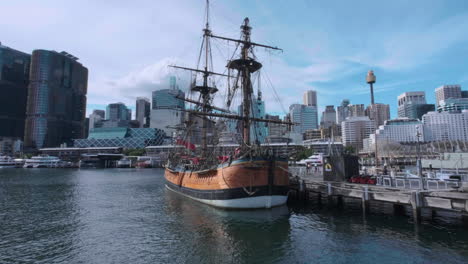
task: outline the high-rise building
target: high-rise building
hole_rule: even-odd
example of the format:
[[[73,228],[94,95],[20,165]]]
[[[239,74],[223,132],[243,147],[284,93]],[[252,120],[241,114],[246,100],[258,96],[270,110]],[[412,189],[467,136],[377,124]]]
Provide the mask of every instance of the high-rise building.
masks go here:
[[[141,128],[145,127],[149,127],[150,119],[151,104],[149,99],[144,97],[138,97],[136,101],[136,119],[140,124]]]
[[[82,138],[84,136],[88,71],[82,64],[78,62],[78,58],[65,52],[60,52],[44,50],[34,50],[32,54],[30,74],[30,82],[28,87],[27,116],[25,126],[25,135],[24,139],[25,147],[33,148],[56,147],[63,143],[70,143],[72,139]]]
[[[102,127],[102,123],[105,118],[105,111],[103,110],[93,110],[93,113],[89,115],[89,130],[88,135],[91,130],[95,128]]]
[[[426,101],[425,92],[421,91],[415,92],[405,92],[398,96],[398,117],[400,118],[421,119],[422,115],[426,114],[428,112],[436,110],[434,104],[427,104]]]
[[[175,78],[170,78],[170,89],[165,89],[157,90],[152,93],[152,102],[150,118],[150,128],[157,128],[163,130],[166,134],[166,136],[171,137],[173,133],[177,131],[175,127],[181,125],[184,121],[184,113],[178,110],[181,109],[185,109],[185,104],[184,100],[185,96],[185,93],[178,89]]]
[[[256,141],[259,143],[264,143],[266,138],[268,135],[268,130],[266,122],[252,122],[250,129],[250,137],[252,141]],[[261,92],[259,92],[258,98],[253,98],[251,104],[251,117],[265,119],[265,103],[261,97]],[[243,105],[241,104],[238,109],[238,113],[243,113]],[[239,128],[243,127],[243,124],[238,125]]]
[[[468,108],[468,98],[449,98],[439,102],[437,109],[438,112],[459,112],[462,110],[467,110]]]
[[[342,129],[342,141],[345,146],[352,146],[357,152],[363,148],[363,139],[369,138],[370,134],[374,133],[375,129],[375,121],[370,119],[366,116],[359,117],[350,117],[341,123]]]
[[[399,119],[390,120],[386,121],[384,125],[380,126],[375,132],[376,135],[379,142],[383,140],[387,141],[396,142],[402,142],[407,143],[411,142],[424,141],[424,127],[422,122],[417,119],[403,118],[397,118]],[[417,138],[419,133],[419,139]]]
[[[468,131],[468,110],[464,110],[460,112],[430,112],[426,114],[422,117],[422,121],[424,125],[425,129],[425,141],[442,141],[457,140],[468,141],[468,133],[465,132]]]
[[[339,125],[345,120],[349,117],[354,117],[365,116],[365,109],[363,104],[350,104],[350,102],[348,99],[344,99],[341,104],[341,105],[337,107],[336,116],[336,123]]]
[[[379,126],[384,124],[385,121],[390,119],[390,106],[387,104],[383,104],[377,103],[368,106],[365,112],[366,114],[370,119],[375,121],[375,122],[376,127],[380,127]]]
[[[310,106],[314,106],[317,107],[317,92],[313,90],[308,90],[310,91],[306,91],[303,96],[303,101],[304,105]]]
[[[14,141],[15,140],[19,139],[23,140],[24,134],[24,127],[26,115],[26,107],[28,90],[29,74],[31,55],[18,51],[2,45],[0,44],[0,137],[7,137]]]
[[[292,132],[303,134],[307,130],[313,129],[317,129],[318,127],[317,112],[317,108],[313,106],[309,106],[300,104],[294,104],[290,106],[289,111],[291,122],[295,123],[297,124],[292,126]]]
[[[322,113],[321,121],[320,124],[321,128],[328,128],[336,124],[336,116],[337,114],[333,105],[328,105]]]
[[[438,107],[442,101],[451,98],[462,98],[461,87],[460,85],[443,85],[435,89],[436,97],[436,103]]]
[[[106,114],[106,119],[109,120],[113,121],[124,120],[131,120],[131,111],[124,103],[118,102],[120,103],[112,103],[108,105],[107,106],[105,114]]]

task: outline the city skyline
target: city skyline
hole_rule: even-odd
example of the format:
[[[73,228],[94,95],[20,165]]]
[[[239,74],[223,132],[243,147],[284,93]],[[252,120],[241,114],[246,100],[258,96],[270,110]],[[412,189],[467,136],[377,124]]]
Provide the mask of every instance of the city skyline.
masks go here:
[[[317,90],[320,114],[328,104],[338,106],[342,99],[350,99],[353,104],[369,104],[369,88],[365,80],[366,72],[371,69],[376,73],[375,98],[377,103],[389,104],[392,118],[397,117],[397,95],[409,91],[425,91],[428,103],[435,103],[434,89],[445,84],[459,84],[464,88],[468,83],[468,74],[464,68],[467,57],[465,53],[468,37],[464,33],[468,20],[466,4],[461,1],[444,2],[440,1],[404,3],[380,3],[378,8],[369,1],[361,1],[337,5],[297,2],[293,5],[275,2],[271,4],[241,1],[227,4],[220,1],[211,1],[212,30],[234,37],[238,36],[238,28],[244,16],[249,16],[256,33],[255,42],[265,40],[284,49],[283,53],[266,56],[264,63],[268,75],[282,100],[282,107],[267,103],[275,100],[270,93],[264,93],[267,112],[281,114],[292,104],[301,102],[302,94],[308,90]],[[65,4],[52,0],[35,3],[28,1],[18,1],[4,4],[5,24],[1,24],[2,44],[30,54],[35,49],[66,50],[80,58],[90,71],[87,116],[95,109],[104,109],[109,102],[122,101],[134,110],[135,98],[141,96],[149,97],[151,92],[159,88],[173,71],[167,69],[167,65],[177,61],[184,65],[193,65],[195,59],[204,8],[204,3],[184,0],[160,4],[144,1],[134,4],[122,2],[113,6],[107,3]],[[28,14],[33,18],[39,14],[34,10],[42,10],[41,19],[32,26],[29,22],[15,19],[14,14]],[[179,78],[185,78],[184,73],[176,72]],[[223,69],[223,64],[217,63],[218,68]],[[37,36],[49,35],[46,39]]]

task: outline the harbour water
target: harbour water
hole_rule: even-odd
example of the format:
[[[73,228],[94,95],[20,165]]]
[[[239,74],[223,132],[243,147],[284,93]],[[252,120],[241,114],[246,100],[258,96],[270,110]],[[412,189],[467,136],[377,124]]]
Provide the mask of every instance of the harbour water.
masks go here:
[[[0,263],[468,263],[468,229],[446,220],[442,223],[426,222],[418,226],[413,224],[410,218],[380,213],[363,216],[359,209],[348,208],[322,207],[315,205],[290,205],[270,210],[234,211],[219,210],[193,201],[164,189],[163,169],[118,169],[96,170],[54,169],[1,169],[0,174]]]

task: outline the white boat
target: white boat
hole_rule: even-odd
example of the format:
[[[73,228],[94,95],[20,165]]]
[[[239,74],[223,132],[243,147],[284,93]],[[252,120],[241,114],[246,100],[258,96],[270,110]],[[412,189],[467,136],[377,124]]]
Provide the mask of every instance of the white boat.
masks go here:
[[[21,167],[23,163],[22,160],[18,159],[15,159],[11,157],[7,156],[0,156],[0,168],[14,168]]]
[[[61,161],[58,157],[46,155],[41,155],[37,156],[33,156],[31,159],[26,159],[25,163],[23,167],[26,168],[55,168],[61,166]]]

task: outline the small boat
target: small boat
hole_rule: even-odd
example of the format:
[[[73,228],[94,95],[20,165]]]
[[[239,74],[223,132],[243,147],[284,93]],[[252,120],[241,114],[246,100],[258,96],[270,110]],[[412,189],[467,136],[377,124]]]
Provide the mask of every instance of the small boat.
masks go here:
[[[26,168],[56,168],[60,166],[61,165],[61,161],[58,157],[46,155],[41,155],[37,156],[34,156],[29,159],[26,159],[23,167]]]

